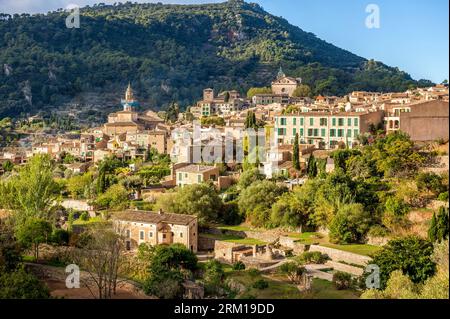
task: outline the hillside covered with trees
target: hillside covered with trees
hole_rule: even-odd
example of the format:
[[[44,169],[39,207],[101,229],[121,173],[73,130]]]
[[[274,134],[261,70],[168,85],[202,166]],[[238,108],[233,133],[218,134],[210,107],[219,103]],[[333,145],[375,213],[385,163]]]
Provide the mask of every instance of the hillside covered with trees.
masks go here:
[[[415,81],[407,73],[372,60],[368,60],[336,47],[297,27],[290,24],[284,19],[269,14],[258,5],[235,0],[218,4],[188,5],[136,4],[97,5],[81,9],[80,28],[66,28],[65,21],[68,13],[61,10],[47,14],[27,15],[0,15],[0,116],[12,116],[44,109],[70,102],[79,94],[117,92],[121,94],[127,83],[131,82],[144,106],[162,110],[175,101],[185,108],[199,98],[204,87],[213,87],[217,89],[236,89],[244,93],[251,87],[263,87],[269,85],[281,65],[290,76],[303,78],[303,82],[311,86],[313,94],[341,95],[354,90],[387,91],[402,91],[411,86],[429,85],[428,80]]]

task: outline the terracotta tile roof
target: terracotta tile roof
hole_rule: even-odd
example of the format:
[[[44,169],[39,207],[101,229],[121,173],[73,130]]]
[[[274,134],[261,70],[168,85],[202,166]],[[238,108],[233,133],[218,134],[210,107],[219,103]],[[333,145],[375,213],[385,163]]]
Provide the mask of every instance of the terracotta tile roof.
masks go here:
[[[113,219],[116,220],[135,222],[150,223],[155,224],[162,223],[182,225],[187,225],[193,221],[197,219],[197,217],[190,215],[179,214],[163,213],[157,213],[149,211],[142,211],[128,210],[126,211],[118,212],[113,215]]]

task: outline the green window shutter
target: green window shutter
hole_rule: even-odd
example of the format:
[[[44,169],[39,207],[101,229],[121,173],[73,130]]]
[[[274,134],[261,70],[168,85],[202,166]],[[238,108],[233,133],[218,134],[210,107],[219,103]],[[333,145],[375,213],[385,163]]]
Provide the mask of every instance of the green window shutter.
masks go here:
[[[353,125],[352,124],[351,118],[348,118],[347,121],[347,125],[349,126]]]
[[[304,129],[302,128],[300,128],[300,136],[303,137],[304,135]]]
[[[354,137],[356,138],[359,134],[359,130],[355,129],[354,132]]]
[[[326,129],[321,129],[321,137],[325,137],[326,135]]]
[[[296,118],[294,116],[293,121],[293,125],[296,125]]]
[[[354,121],[354,126],[359,126],[359,118],[355,118]]]
[[[303,126],[304,124],[304,118],[302,118],[304,117],[300,118],[300,125]]]
[[[347,131],[347,137],[352,137],[352,131],[353,130],[349,129]]]
[[[336,126],[336,118],[332,118],[332,126]]]
[[[312,117],[310,117],[310,121],[308,122],[310,122],[310,126],[313,126],[314,124],[314,118]]]
[[[295,127],[294,129],[293,127],[293,136],[295,136],[297,132]]]
[[[330,129],[330,137],[335,137],[335,129]]]

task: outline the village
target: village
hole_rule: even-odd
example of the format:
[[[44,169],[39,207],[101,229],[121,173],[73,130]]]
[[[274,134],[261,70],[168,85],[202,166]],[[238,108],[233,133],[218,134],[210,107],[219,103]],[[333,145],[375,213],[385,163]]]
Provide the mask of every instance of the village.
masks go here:
[[[212,88],[205,88],[201,101],[184,111],[168,110],[163,114],[144,109],[129,83],[116,113],[109,114],[103,126],[90,128],[81,132],[55,133],[31,129],[43,121],[39,114],[29,116],[29,132],[21,130],[19,138],[0,148],[0,173],[6,181],[24,166],[32,165],[35,158],[47,158],[55,164],[52,174],[61,190],[47,205],[54,206],[58,213],[55,227],[68,232],[67,246],[97,224],[109,223],[124,240],[123,254],[138,255],[144,246],[162,246],[181,245],[194,254],[200,263],[218,262],[228,271],[238,274],[226,283],[234,294],[243,297],[278,297],[272,294],[278,291],[280,298],[333,297],[358,298],[362,290],[348,283],[363,277],[375,254],[392,238],[405,233],[426,236],[431,215],[441,207],[448,207],[448,131],[449,119],[448,84],[440,84],[432,87],[411,89],[403,93],[353,92],[345,96],[311,96],[301,78],[288,77],[281,68],[270,86],[242,96],[238,91],[217,92]],[[350,230],[352,239],[330,230],[336,218],[325,213],[310,212],[301,191],[321,186],[317,180],[344,179],[342,171],[362,179],[362,188],[369,187],[371,176],[379,173],[366,172],[364,163],[355,164],[356,160],[368,161],[363,150],[381,139],[388,145],[390,136],[398,136],[398,142],[411,143],[405,155],[420,154],[422,160],[404,166],[414,165],[442,183],[435,195],[429,186],[424,205],[413,204],[415,195],[408,195],[400,202],[411,207],[409,216],[394,217],[408,222],[408,226],[384,217],[371,221],[364,231]],[[182,282],[184,299],[226,295],[226,288],[214,289],[191,277]],[[360,216],[369,210],[370,203],[361,200],[345,202],[339,205],[362,205]],[[299,194],[300,208],[292,208],[291,203],[282,199]],[[406,178],[402,166],[397,174],[386,171],[385,177]],[[3,219],[15,208],[3,203]],[[41,254],[42,259],[50,258],[55,251]],[[330,181],[332,187],[339,187],[341,182]],[[345,288],[336,285],[338,275]],[[392,144],[401,151],[404,144]],[[299,259],[301,267],[295,266]]]

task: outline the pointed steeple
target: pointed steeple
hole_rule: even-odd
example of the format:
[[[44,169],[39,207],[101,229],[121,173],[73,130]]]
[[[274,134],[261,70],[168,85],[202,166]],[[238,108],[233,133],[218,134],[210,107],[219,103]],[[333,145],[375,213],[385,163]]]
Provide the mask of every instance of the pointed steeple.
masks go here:
[[[126,92],[125,96],[125,100],[128,101],[132,101],[134,100],[133,91],[131,87],[131,83],[129,82]]]
[[[285,77],[285,73],[284,73],[282,68],[281,65],[278,73],[277,78],[278,79]]]

